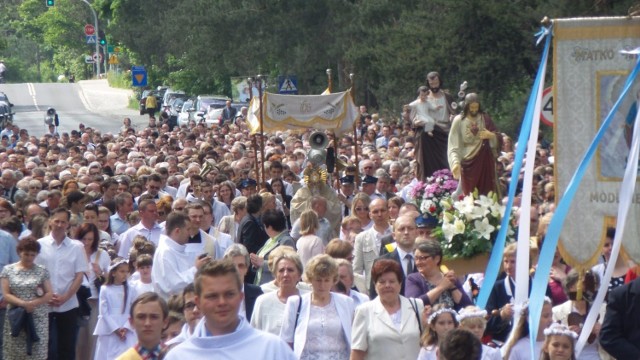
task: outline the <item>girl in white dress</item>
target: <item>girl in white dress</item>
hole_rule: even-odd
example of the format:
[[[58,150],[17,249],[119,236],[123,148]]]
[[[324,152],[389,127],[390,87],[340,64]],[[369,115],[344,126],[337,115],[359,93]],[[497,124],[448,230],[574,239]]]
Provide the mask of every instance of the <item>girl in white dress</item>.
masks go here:
[[[98,336],[96,349],[94,360],[111,360],[116,358],[137,343],[137,337],[129,322],[130,307],[136,297],[135,291],[127,282],[127,278],[129,274],[129,266],[126,260],[122,258],[116,258],[111,263],[106,284],[102,286],[99,297],[99,316],[94,335]]]
[[[458,327],[457,313],[454,309],[446,308],[444,304],[438,304],[433,306],[431,314],[428,319],[428,328],[423,333],[421,340],[422,347],[418,356],[418,360],[438,360],[437,347],[439,340],[444,338],[448,332]]]
[[[458,319],[460,328],[468,330],[481,341],[486,327],[487,320],[486,319],[487,312],[475,306],[467,306],[459,312],[457,319]],[[482,344],[482,355],[481,360],[503,360],[499,349],[493,348],[486,345]]]
[[[572,331],[566,326],[559,324],[552,324],[550,327],[544,330],[545,337],[545,341],[542,347],[541,360],[576,360],[575,351],[575,342],[578,337],[578,334]]]
[[[528,318],[528,301],[521,311],[520,317],[517,324],[513,329],[505,346],[501,349],[505,360],[537,360],[538,356],[533,359],[531,358],[530,341]],[[550,298],[545,297],[538,328],[538,333],[536,337],[536,342],[534,348],[534,353],[539,355],[544,339],[544,330],[552,324],[552,303]]]

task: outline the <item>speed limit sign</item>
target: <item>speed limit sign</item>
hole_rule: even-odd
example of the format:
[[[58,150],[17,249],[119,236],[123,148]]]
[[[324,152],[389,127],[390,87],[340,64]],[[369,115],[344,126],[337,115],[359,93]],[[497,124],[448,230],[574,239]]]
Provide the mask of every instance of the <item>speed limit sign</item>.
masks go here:
[[[541,121],[549,126],[553,126],[554,117],[553,114],[553,98],[552,87],[547,87],[549,88],[544,89],[542,96],[541,105]]]

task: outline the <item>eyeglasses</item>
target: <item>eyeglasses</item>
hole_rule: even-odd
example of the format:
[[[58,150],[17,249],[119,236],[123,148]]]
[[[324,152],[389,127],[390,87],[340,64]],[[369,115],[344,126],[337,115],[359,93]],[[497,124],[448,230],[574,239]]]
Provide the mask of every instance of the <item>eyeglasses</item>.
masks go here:
[[[418,261],[424,261],[430,258],[432,258],[432,256],[431,255],[425,256],[416,256],[418,255],[414,256],[415,260]]]

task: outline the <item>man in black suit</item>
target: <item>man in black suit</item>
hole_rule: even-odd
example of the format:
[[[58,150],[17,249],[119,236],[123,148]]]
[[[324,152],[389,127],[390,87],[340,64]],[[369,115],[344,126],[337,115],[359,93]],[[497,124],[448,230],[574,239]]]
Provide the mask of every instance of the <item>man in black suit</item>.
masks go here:
[[[399,211],[398,216],[399,217],[406,215],[410,216],[415,219],[416,224],[418,232],[416,233],[416,237],[419,235],[423,219],[415,204],[410,203],[406,203],[401,206]],[[395,233],[392,233],[381,238],[380,256],[387,254],[394,250],[396,246],[394,237]],[[433,228],[430,229],[433,230]]]
[[[608,294],[608,302],[605,317],[600,332],[600,345],[613,357],[617,359],[640,359],[640,277],[629,283],[614,289]]]
[[[415,216],[408,214],[397,217],[394,227],[394,235],[396,242],[396,248],[391,252],[381,256],[376,260],[383,259],[390,259],[398,262],[403,270],[403,276],[400,295],[404,295],[405,291],[404,279],[407,275],[416,271],[413,251],[414,251],[415,242],[417,235],[417,227],[415,223]],[[370,299],[374,299],[377,295],[374,284],[371,284],[370,289]]]
[[[231,106],[231,101],[227,99],[225,108],[223,110],[220,120],[220,127],[222,127],[225,123],[229,124],[233,123],[233,119],[234,120],[237,113],[237,109]]]
[[[248,197],[247,202],[247,213],[240,222],[238,229],[238,242],[244,245],[249,253],[258,253],[269,237],[266,233],[260,220],[258,215],[262,207],[262,199],[260,195],[255,194]],[[251,271],[250,270],[245,279],[246,282],[253,283],[255,278],[255,272]]]
[[[224,258],[232,261],[238,270],[240,277],[244,279],[250,267],[250,258],[246,248],[240,244],[233,244],[225,251]],[[248,323],[251,319],[256,299],[264,293],[259,286],[244,282],[243,285],[244,300],[239,309],[239,313],[247,319]]]

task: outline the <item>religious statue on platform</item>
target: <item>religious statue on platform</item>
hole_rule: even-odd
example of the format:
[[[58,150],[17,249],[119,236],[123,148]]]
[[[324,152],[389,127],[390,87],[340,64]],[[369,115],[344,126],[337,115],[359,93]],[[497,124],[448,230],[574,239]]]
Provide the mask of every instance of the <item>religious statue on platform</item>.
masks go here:
[[[417,179],[423,180],[432,175],[435,171],[448,168],[447,155],[447,144],[451,122],[450,118],[453,113],[452,103],[454,103],[453,97],[442,89],[442,81],[438,72],[430,72],[427,76],[427,86],[421,86],[418,90],[418,98],[408,105],[411,110],[410,117],[414,126],[417,130],[416,136],[415,157],[418,164],[418,170]]]
[[[448,160],[453,176],[461,181],[459,189],[465,195],[472,193],[477,187],[479,194],[485,195],[492,191],[497,193],[498,187],[496,168],[496,160],[500,150],[501,139],[489,115],[482,110],[477,94],[470,93],[466,95],[463,111],[454,118],[448,138]]]

